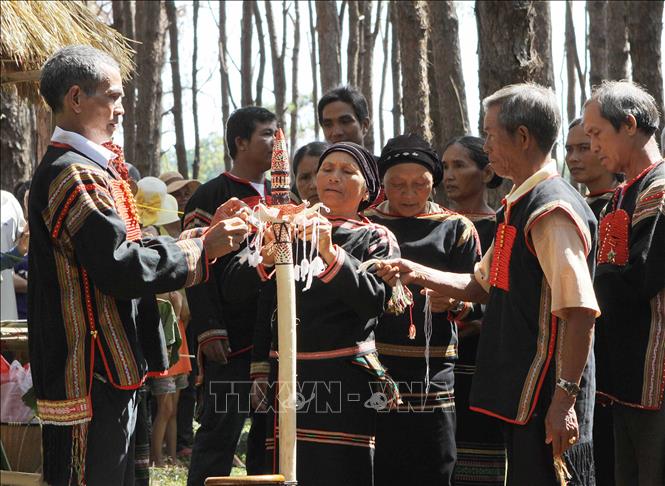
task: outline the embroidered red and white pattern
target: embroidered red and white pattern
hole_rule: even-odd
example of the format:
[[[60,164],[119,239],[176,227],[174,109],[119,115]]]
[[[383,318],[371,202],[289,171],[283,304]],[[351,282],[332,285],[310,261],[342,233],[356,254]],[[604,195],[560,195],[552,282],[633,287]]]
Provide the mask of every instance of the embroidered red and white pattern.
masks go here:
[[[512,254],[512,250],[515,240],[517,234],[517,230],[515,226],[500,223],[497,228],[489,278],[489,282],[491,286],[501,289],[505,291],[509,291],[509,267]]]
[[[598,264],[608,263],[615,265],[623,266],[627,264],[629,256],[629,234],[630,218],[624,209],[618,209],[602,218],[599,227],[600,244],[598,255]]]
[[[355,356],[376,351],[376,345],[375,341],[366,341],[354,346],[325,351],[313,352],[298,352],[296,356],[298,360],[310,360],[329,359],[350,356]],[[270,358],[279,358],[279,353],[274,350],[270,350]]]
[[[63,400],[37,400],[37,405],[38,415],[42,423],[46,424],[65,425],[72,425],[90,421],[92,417],[92,407],[89,394],[87,397]]]
[[[296,428],[297,441],[340,445],[345,446],[363,447],[373,449],[375,445],[375,436],[371,436],[341,432],[328,431],[313,429],[306,429]],[[266,446],[269,450],[274,448],[274,439],[266,439]],[[279,439],[279,428],[275,428],[276,438]]]
[[[127,182],[121,179],[119,180],[110,180],[111,190],[111,194],[115,203],[117,212],[125,224],[126,230],[126,237],[127,241],[139,241],[142,236],[134,197]]]
[[[102,146],[113,152],[117,156],[109,162],[116,170],[119,174],[123,180],[129,182],[130,178],[127,166],[125,162],[123,149],[119,145],[115,144],[111,141],[109,141],[102,144]]]

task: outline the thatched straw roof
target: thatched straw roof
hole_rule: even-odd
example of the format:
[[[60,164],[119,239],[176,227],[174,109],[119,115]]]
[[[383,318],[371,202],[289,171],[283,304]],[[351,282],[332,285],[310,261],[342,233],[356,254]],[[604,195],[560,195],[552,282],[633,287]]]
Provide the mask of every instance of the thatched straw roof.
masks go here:
[[[134,52],[127,40],[118,32],[96,18],[93,12],[80,2],[72,1],[48,1],[2,0],[0,4],[0,53],[2,86],[5,87],[14,82],[20,94],[35,101],[40,99],[38,91],[39,70],[48,57],[58,49],[67,45],[80,44],[90,45],[104,51],[117,60],[120,65],[123,78],[129,77],[134,68],[133,59]]]

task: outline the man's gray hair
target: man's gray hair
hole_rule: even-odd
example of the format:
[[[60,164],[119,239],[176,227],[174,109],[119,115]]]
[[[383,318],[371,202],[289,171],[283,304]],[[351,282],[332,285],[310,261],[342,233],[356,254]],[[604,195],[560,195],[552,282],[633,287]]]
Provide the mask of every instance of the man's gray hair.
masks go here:
[[[561,124],[561,115],[553,90],[540,85],[529,83],[507,85],[483,100],[483,108],[486,112],[491,106],[499,106],[499,122],[503,128],[512,134],[521,126],[525,126],[536,142],[542,153],[546,154],[550,152],[556,140]]]
[[[40,87],[40,92],[54,113],[60,111],[63,107],[63,101],[64,97],[71,87],[77,84],[88,95],[94,94],[97,88],[107,77],[102,68],[106,65],[119,70],[119,65],[112,57],[100,50],[87,45],[75,45],[65,47],[55,52],[45,63],[41,70]]]
[[[660,120],[658,106],[652,95],[637,84],[630,81],[623,80],[621,81],[604,81],[594,88],[591,96],[584,106],[593,101],[598,103],[602,117],[609,121],[614,127],[618,131],[628,115],[634,116],[636,120],[638,129],[649,136],[653,135],[659,127]]]

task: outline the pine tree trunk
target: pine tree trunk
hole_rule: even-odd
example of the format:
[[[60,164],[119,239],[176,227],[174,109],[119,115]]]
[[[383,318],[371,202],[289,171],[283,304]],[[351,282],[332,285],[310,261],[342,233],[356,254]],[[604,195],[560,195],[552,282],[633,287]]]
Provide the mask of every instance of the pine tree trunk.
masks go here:
[[[434,58],[434,49],[430,30],[430,35],[428,39],[428,68],[427,77],[430,88],[429,95],[430,115],[431,119],[432,139],[431,143],[434,149],[439,153],[442,146],[440,132],[441,134],[442,114],[440,108],[439,92],[437,86],[434,66],[436,66]],[[447,107],[446,116],[450,113],[452,107]],[[434,20],[433,17],[429,17],[433,24]]]
[[[226,33],[226,0],[219,1],[219,48],[220,68],[222,107],[223,125],[225,134],[226,124],[230,115],[229,98],[230,90],[226,49],[227,42]],[[231,170],[231,160],[228,149],[227,144],[224,142],[224,164],[227,171]]]
[[[400,48],[397,30],[397,10],[395,6],[395,0],[391,4],[390,20],[391,24],[391,72],[392,78],[393,100],[392,116],[393,118],[393,137],[402,133],[401,122],[402,113],[401,108],[401,74],[400,67],[401,63]]]
[[[262,96],[266,59],[266,54],[264,34],[261,17],[257,0],[252,0],[253,7],[253,11],[259,45],[259,70],[256,85],[256,89],[255,106],[262,106]]]
[[[165,8],[169,24],[170,56],[170,66],[172,82],[173,102],[173,107],[171,110],[174,120],[176,140],[175,147],[178,171],[184,178],[188,178],[188,167],[184,135],[182,100],[182,91],[178,51],[178,35],[177,14],[174,0],[166,0],[165,4]]]
[[[663,87],[661,41],[663,22],[663,1],[659,0],[632,2],[628,13],[631,62],[632,66],[632,77],[635,82],[640,84],[654,97],[661,114],[661,131],[665,123],[665,116],[663,112]],[[657,140],[660,140],[660,129],[657,134]]]
[[[252,28],[253,4],[254,0],[243,0],[243,8],[241,36],[241,106],[248,106],[252,104],[252,41],[253,32]]]
[[[386,82],[387,70],[389,62],[388,49],[388,41],[390,22],[390,12],[392,8],[389,3],[387,15],[386,16],[382,40],[383,61],[381,79],[381,85],[379,99],[379,105],[378,109],[379,113],[379,133],[381,150],[384,146],[386,141],[385,136],[384,115],[383,117],[384,107],[384,101]]]
[[[588,30],[587,47],[589,52],[590,68],[590,86],[592,87],[600,84],[602,80],[607,78],[607,6],[609,2],[605,0],[586,1],[586,6],[588,18]]]
[[[432,113],[436,110],[439,121],[438,128],[434,133],[434,144],[440,155],[447,141],[455,137],[464,135],[469,132],[469,125],[465,89],[459,45],[459,26],[454,4],[451,0],[441,1],[430,1],[429,5],[431,26],[430,31],[432,46],[433,62],[434,82],[431,87],[437,92],[438,104],[430,107]]]
[[[535,12],[535,16],[533,19],[533,29],[534,35],[533,40],[533,44],[538,57],[541,61],[533,73],[532,81],[547,87],[555,88],[554,73],[552,56],[551,27],[551,22],[550,3],[546,1],[542,1],[536,0],[531,3]]]
[[[607,9],[607,29],[605,34],[607,41],[607,79],[619,80],[622,79],[628,79],[630,75],[628,68],[628,56],[629,52],[627,26],[627,21],[626,16],[628,7],[625,1],[621,0],[613,0],[608,2]]]
[[[197,64],[198,54],[198,24],[199,0],[194,0],[193,5],[193,43],[192,66],[192,108],[194,127],[195,142],[194,153],[194,157],[192,167],[193,178],[197,180],[199,176],[200,160],[200,136],[198,110],[198,68]]]
[[[405,103],[403,107],[405,124],[404,131],[418,134],[428,141],[432,139],[429,99],[429,86],[427,74],[427,51],[428,29],[426,2],[421,0],[395,2],[395,9],[397,16],[397,31],[401,53],[409,53],[410,63],[402,63],[402,82],[403,98],[407,100],[418,100],[418,102]]]
[[[137,65],[135,77],[137,81],[137,95],[136,112],[141,114],[141,122],[136,124],[135,159],[126,159],[137,167],[143,177],[151,175],[159,175],[161,149],[160,145],[161,135],[161,116],[162,112],[161,99],[162,92],[161,75],[164,59],[164,23],[162,19],[162,4],[159,0],[151,2],[137,2],[136,7],[136,27],[137,39],[140,43],[137,47]]]
[[[576,52],[574,26],[572,16],[572,6],[570,1],[566,1],[565,22],[565,48],[566,64],[567,86],[567,102],[566,106],[567,110],[568,124],[577,117],[576,100],[576,81],[575,60]]]
[[[368,33],[366,28],[371,20],[366,14],[366,2],[362,0],[358,2],[359,19],[358,56],[357,70],[355,75],[356,79],[356,86],[360,88],[362,93],[361,83],[362,83],[364,66],[363,62],[365,49],[365,40]]]
[[[275,111],[278,126],[284,128],[285,124],[284,114],[285,110],[286,83],[285,74],[283,48],[280,55],[280,46],[278,45],[277,34],[274,21],[271,4],[270,0],[266,0],[265,7],[271,53],[274,89],[275,101]]]
[[[534,7],[534,1],[477,1],[475,5],[479,44],[479,94],[481,100],[508,84],[527,82],[549,83],[548,79],[553,79],[551,61],[551,40],[545,39],[535,40],[538,32],[547,36],[548,26],[542,25],[549,14]],[[506,180],[500,187],[489,191],[488,202],[495,209],[511,186],[511,182]],[[483,131],[483,112],[479,118],[480,133]]]
[[[335,2],[323,1],[315,2],[317,22],[317,29],[319,41],[319,56],[322,92],[325,93],[340,84],[341,78],[340,29]]]
[[[377,7],[374,25],[372,29],[372,8],[373,2],[369,1],[363,1],[365,18],[363,21],[363,48],[361,64],[363,66],[361,78],[359,80],[362,92],[366,98],[368,105],[368,110],[371,122],[369,130],[364,139],[364,145],[370,152],[374,152],[374,129],[373,124],[375,119],[374,112],[373,81],[373,65],[374,49],[380,30],[380,22],[382,7],[382,2],[376,2]]]
[[[126,161],[133,164],[136,159],[136,123],[135,119],[136,101],[136,86],[138,74],[134,73],[133,77],[125,81],[123,102],[124,114],[122,118],[123,132],[123,150]],[[114,17],[113,25],[116,30],[129,39],[136,39],[134,25],[135,24],[133,6],[134,2],[130,1],[117,0],[113,0],[112,5],[113,19]],[[133,48],[136,49],[138,55],[139,45]]]
[[[15,85],[0,90],[0,111],[2,115],[0,119],[0,158],[2,162],[2,169],[0,173],[0,188],[12,192],[18,183],[31,178],[33,166],[36,164],[34,148],[33,124],[34,113],[32,108],[28,102],[18,97]],[[38,155],[41,159],[43,153]]]
[[[318,100],[318,81],[317,58],[317,54],[316,29],[314,19],[314,13],[312,7],[312,0],[308,0],[309,20],[311,45],[310,50],[310,55],[312,78],[312,101],[314,114],[314,129],[315,139],[318,139],[319,135],[319,122],[317,110]]]
[[[294,2],[295,13],[294,26],[294,41],[292,53],[292,71],[291,75],[292,83],[292,87],[290,113],[290,151],[293,152],[296,148],[298,129],[298,69],[299,57],[300,35],[300,21],[299,2]]]
[[[359,41],[361,33],[360,26],[360,5],[358,0],[350,0],[348,3],[348,29],[349,27],[347,50],[347,73],[346,80],[349,85],[358,86],[358,77],[360,45]]]

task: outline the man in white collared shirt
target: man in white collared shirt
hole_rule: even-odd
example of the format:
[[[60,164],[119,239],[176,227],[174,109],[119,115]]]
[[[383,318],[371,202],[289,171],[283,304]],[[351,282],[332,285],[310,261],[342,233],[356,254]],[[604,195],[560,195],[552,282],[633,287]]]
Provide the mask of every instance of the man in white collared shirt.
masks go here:
[[[111,163],[116,154],[101,145],[110,141],[121,116],[123,91],[118,63],[102,52],[87,46],[70,46],[57,51],[43,66],[39,90],[53,111],[57,125],[51,143],[33,177],[28,206],[30,232],[28,311],[31,366],[39,416],[42,422],[44,480],[53,485],[75,484],[112,485],[134,484],[134,430],[136,419],[136,393],[149,371],[163,371],[168,363],[154,294],[195,285],[208,279],[208,262],[237,248],[248,228],[240,218],[214,221],[207,230],[178,241],[168,237],[141,238],[134,200],[128,185]],[[227,209],[233,214],[239,204],[230,204]]]

